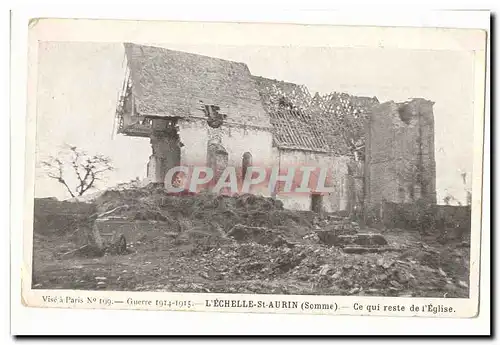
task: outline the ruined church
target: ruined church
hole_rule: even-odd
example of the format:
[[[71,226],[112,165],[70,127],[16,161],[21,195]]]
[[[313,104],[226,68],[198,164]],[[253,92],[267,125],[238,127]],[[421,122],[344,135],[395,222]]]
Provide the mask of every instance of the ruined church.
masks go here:
[[[246,64],[163,48],[125,43],[126,70],[116,114],[119,122],[118,134],[148,138],[152,148],[150,157],[144,157],[148,181],[163,184],[167,170],[176,166],[208,166],[219,172],[228,166],[238,167],[239,178],[250,166],[283,167],[307,165],[327,167],[329,172],[327,183],[334,190],[326,195],[319,193],[280,193],[279,187],[269,195],[282,201],[286,208],[322,212],[350,212],[362,205],[374,207],[385,201],[403,203],[425,198],[435,203],[434,127],[431,101],[416,99],[403,103],[388,102],[382,104],[374,97],[358,97],[336,92],[326,95],[311,95],[305,86],[252,75]],[[251,192],[266,195],[265,189]]]

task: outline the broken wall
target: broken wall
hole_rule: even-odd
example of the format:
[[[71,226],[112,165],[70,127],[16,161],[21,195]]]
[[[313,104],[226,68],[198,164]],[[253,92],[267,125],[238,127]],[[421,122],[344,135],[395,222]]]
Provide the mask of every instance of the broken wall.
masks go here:
[[[181,160],[181,165],[190,167],[199,166],[209,166],[208,157],[208,145],[215,144],[222,146],[227,153],[227,166],[236,168],[237,174],[241,175],[244,154],[249,152],[252,156],[252,166],[269,167],[273,165],[272,156],[272,134],[268,127],[244,126],[235,124],[229,125],[224,125],[219,128],[212,128],[206,125],[206,121],[199,119],[180,119],[178,123],[179,129],[179,135],[182,145],[180,152]],[[255,194],[268,195],[267,190],[255,190]]]
[[[152,132],[150,136],[150,141],[152,149],[152,154],[147,165],[147,179],[154,183],[164,183],[166,172],[170,169],[180,164],[180,139],[178,133],[177,134],[176,120],[168,119],[153,119],[152,124]]]
[[[275,164],[279,165],[280,169],[287,167],[295,167],[298,172],[301,166],[320,167],[326,167],[328,170],[327,180],[325,184],[327,188],[332,187],[335,191],[322,196],[322,210],[325,212],[338,212],[347,211],[349,207],[348,174],[348,164],[350,158],[343,156],[334,156],[327,153],[323,153],[299,150],[286,150],[273,148]],[[276,198],[283,202],[285,208],[296,210],[302,210],[307,211],[311,210],[311,193],[284,193],[278,192]],[[312,178],[315,188],[317,179]],[[285,170],[281,175],[286,174]]]
[[[348,164],[347,186],[348,198],[348,206],[347,206],[349,213],[356,217],[361,216],[363,202],[364,200],[364,163],[360,161],[351,160]]]
[[[434,152],[434,131],[433,102],[422,99],[414,99],[405,103],[387,102],[373,107],[367,122],[366,132],[365,185],[365,204],[367,211],[374,210],[380,207],[383,202],[402,203],[411,203],[421,199],[432,204],[436,204],[436,197],[435,182],[436,176]]]

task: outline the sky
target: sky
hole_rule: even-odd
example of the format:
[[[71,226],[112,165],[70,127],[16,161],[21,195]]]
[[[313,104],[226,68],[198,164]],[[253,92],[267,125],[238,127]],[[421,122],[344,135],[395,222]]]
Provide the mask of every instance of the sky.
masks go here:
[[[471,186],[473,147],[473,89],[474,65],[472,52],[393,49],[381,48],[353,48],[249,46],[195,45],[153,44],[162,47],[247,63],[251,74],[306,85],[311,93],[347,92],[351,95],[377,97],[381,103],[389,100],[404,101],[410,98],[424,98],[434,101],[436,165],[436,183],[438,204],[449,194],[464,203],[466,195],[461,174],[467,172],[467,189]],[[114,133],[114,120],[117,98],[124,79],[124,49],[121,43],[69,42],[41,42],[39,48],[37,99],[36,177],[35,197],[54,196],[62,200],[69,197],[63,186],[46,176],[38,164],[50,155],[56,155],[64,144],[74,145],[92,154],[99,153],[111,157],[115,170],[96,186],[100,189],[146,176],[146,165],[151,149],[148,138],[125,137]]]

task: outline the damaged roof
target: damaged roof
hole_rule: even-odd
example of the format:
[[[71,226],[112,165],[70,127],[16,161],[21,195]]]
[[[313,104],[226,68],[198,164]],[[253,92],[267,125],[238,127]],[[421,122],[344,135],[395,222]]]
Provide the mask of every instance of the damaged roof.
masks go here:
[[[319,109],[319,113],[323,119],[324,124],[328,129],[328,133],[337,133],[336,137],[342,137],[344,142],[351,152],[356,151],[363,147],[364,143],[364,122],[373,106],[379,104],[378,98],[374,97],[353,96],[346,93],[334,92],[323,96],[315,95],[315,104]]]
[[[298,109],[281,109],[279,110],[270,110],[269,113],[274,130],[273,140],[276,147],[290,149],[315,151],[322,152],[329,152],[331,151],[325,136],[315,124],[313,116],[308,112]]]
[[[283,148],[324,152],[332,152],[341,155],[348,154],[349,150],[341,134],[341,127],[336,125],[334,119],[328,117],[318,104],[318,99],[312,98],[306,86],[260,77],[254,77],[265,108],[269,115],[274,129],[274,142],[276,146]]]
[[[339,155],[350,154],[349,140],[346,136],[348,129],[343,122],[347,120],[331,109],[333,104],[338,108],[336,101],[332,103],[331,97],[317,95],[313,98],[305,86],[256,76],[252,76],[246,64],[190,53],[130,43],[124,43],[130,75],[131,89],[136,114],[141,116],[178,117],[205,116],[203,105],[215,105],[232,121],[264,127],[272,126],[274,145],[280,148],[333,153]],[[359,98],[355,103],[370,103],[370,101]]]
[[[184,117],[196,115],[195,110],[201,108],[199,104],[218,105],[222,111],[230,113],[251,114],[264,112],[256,87],[246,64],[157,47],[140,45],[131,43],[125,43],[125,52],[132,82],[132,92],[135,103],[135,109],[139,115],[174,117]]]

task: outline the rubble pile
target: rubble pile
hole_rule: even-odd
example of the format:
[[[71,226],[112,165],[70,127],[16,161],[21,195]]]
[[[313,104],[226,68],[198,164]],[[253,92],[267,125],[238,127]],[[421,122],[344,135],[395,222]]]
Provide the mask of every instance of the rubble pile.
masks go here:
[[[143,188],[107,191],[98,197],[95,202],[101,213],[112,212],[106,217],[124,219],[131,221],[144,221],[157,222],[159,226],[163,226],[166,233],[175,232],[179,233],[191,231],[195,227],[198,233],[209,233],[213,236],[224,237],[233,229],[233,234],[242,231],[243,227],[261,228],[262,234],[266,228],[269,233],[276,232],[282,234],[286,241],[295,241],[312,232],[312,225],[305,213],[299,213],[284,209],[280,200],[249,194],[230,196],[202,193],[185,195],[169,194],[164,189],[148,186]],[[184,235],[179,235],[185,239],[190,236]]]
[[[146,291],[152,288],[165,291],[214,292],[302,294],[339,295],[406,296],[449,297],[459,297],[467,294],[467,282],[462,278],[449,274],[441,268],[432,268],[420,262],[414,257],[403,257],[397,252],[357,254],[345,254],[341,249],[328,247],[297,244],[291,248],[285,245],[278,247],[250,242],[238,243],[215,247],[203,252],[190,252],[179,256],[175,255],[175,265],[167,265],[169,278],[164,282],[152,281],[136,286],[136,290]]]
[[[405,231],[377,233],[371,229],[366,229],[344,217],[336,216],[316,216],[309,212],[297,212],[284,209],[282,203],[274,199],[247,194],[230,197],[205,193],[194,195],[170,195],[160,188],[148,187],[106,191],[94,200],[94,205],[102,217],[108,220],[106,232],[119,232],[118,225],[136,230],[137,236],[119,236],[115,252],[109,251],[99,258],[60,256],[71,248],[63,242],[72,241],[73,234],[83,232],[68,226],[65,236],[51,237],[35,232],[34,284],[39,288],[92,289],[158,291],[350,295],[452,297],[466,297],[468,293],[468,247],[458,244],[454,246],[431,242],[424,244],[418,234]],[[125,242],[127,251],[122,250]]]
[[[227,234],[229,236],[240,242],[248,242],[260,244],[266,244],[275,247],[279,247],[285,245],[289,247],[294,245],[285,239],[286,235],[286,232],[282,232],[270,229],[263,227],[252,227],[239,224],[231,229]]]

